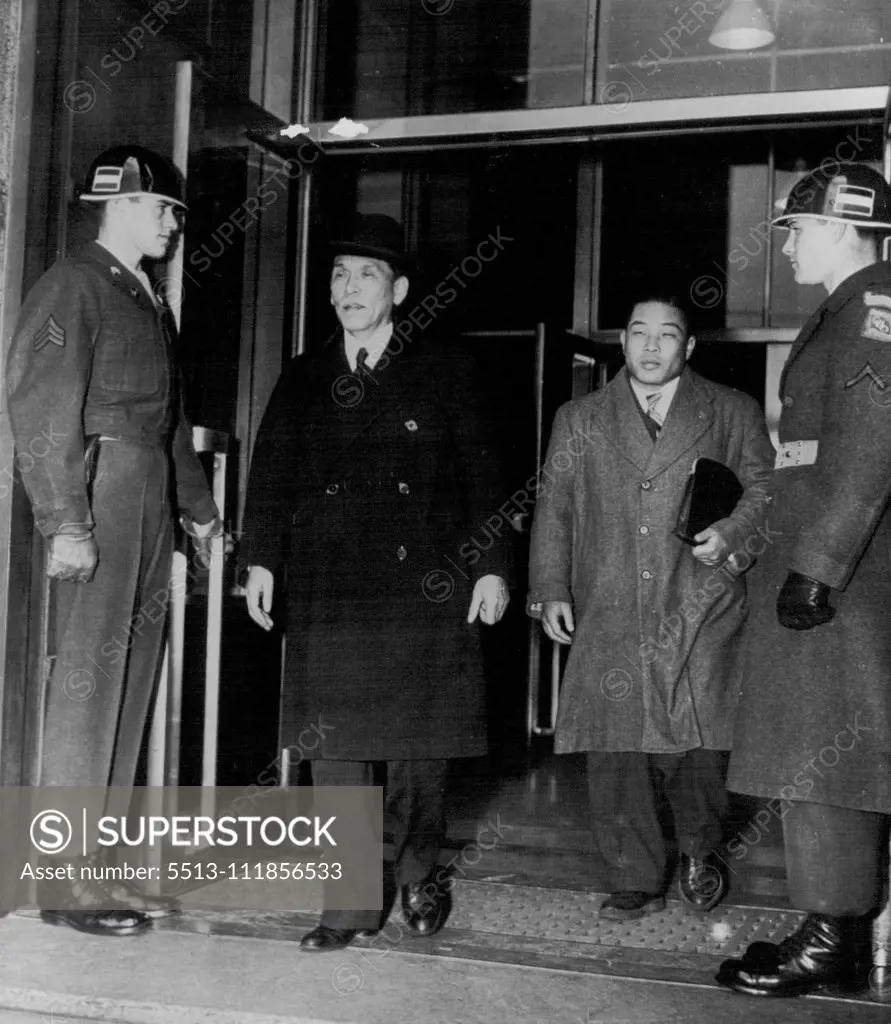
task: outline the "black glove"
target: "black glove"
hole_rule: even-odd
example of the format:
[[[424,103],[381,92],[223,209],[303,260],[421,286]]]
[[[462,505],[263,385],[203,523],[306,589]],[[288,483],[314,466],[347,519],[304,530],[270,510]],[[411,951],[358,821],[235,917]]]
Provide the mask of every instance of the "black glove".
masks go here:
[[[786,628],[797,630],[806,630],[831,622],[837,610],[828,604],[830,587],[805,575],[790,571],[778,597],[777,612],[779,623]]]

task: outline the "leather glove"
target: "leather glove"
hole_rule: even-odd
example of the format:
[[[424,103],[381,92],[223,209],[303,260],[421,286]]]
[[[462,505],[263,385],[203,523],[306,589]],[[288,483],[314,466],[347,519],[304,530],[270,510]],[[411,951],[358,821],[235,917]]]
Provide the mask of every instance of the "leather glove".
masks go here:
[[[786,628],[797,630],[806,630],[831,622],[837,610],[828,604],[830,587],[805,575],[790,571],[778,597],[777,612],[779,623]]]
[[[80,535],[56,534],[50,538],[49,556],[45,574],[50,578],[65,581],[85,583],[92,579],[98,563],[98,548],[92,533]]]

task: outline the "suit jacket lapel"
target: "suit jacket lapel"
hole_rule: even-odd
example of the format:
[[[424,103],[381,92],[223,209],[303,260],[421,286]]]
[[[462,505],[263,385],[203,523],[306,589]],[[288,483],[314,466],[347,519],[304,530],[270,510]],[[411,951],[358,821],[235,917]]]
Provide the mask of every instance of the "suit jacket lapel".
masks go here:
[[[596,410],[593,417],[594,425],[622,454],[630,462],[642,472],[646,470],[654,445],[641,417],[638,404],[628,379],[627,371],[623,369],[604,388],[604,401]]]
[[[657,442],[652,448],[646,471],[651,476],[656,476],[677,461],[711,426],[714,420],[713,404],[697,384],[697,377],[691,370],[685,369],[682,373],[678,388]]]
[[[334,461],[343,455],[362,433],[370,428],[392,401],[393,389],[403,383],[411,361],[411,355],[398,347],[394,352],[391,345],[372,370],[352,374],[346,358],[342,330],[338,330],[327,344],[322,374],[328,381],[322,385],[322,400],[332,403],[340,426],[338,442],[334,456]]]

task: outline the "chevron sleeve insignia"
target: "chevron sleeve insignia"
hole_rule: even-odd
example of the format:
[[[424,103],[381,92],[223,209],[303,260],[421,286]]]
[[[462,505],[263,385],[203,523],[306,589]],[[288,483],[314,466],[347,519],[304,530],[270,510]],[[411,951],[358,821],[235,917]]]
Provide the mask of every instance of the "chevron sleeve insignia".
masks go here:
[[[66,332],[57,322],[51,314],[34,336],[33,348],[35,352],[39,352],[50,343],[61,348],[65,346],[66,342]]]

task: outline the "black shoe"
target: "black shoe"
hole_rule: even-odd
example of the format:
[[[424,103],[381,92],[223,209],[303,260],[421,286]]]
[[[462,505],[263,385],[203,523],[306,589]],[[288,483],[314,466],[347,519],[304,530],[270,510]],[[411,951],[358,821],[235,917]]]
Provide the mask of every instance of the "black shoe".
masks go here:
[[[852,992],[866,985],[862,958],[864,918],[834,917],[821,914],[810,914],[797,931],[771,949],[772,943],[754,943],[742,958],[723,962],[716,977],[718,983],[738,992],[756,996],[793,997],[828,988]]]
[[[323,925],[319,925],[306,934],[300,941],[300,949],[304,951],[320,953],[336,951],[347,947],[356,936],[365,933],[352,929],[335,929]]]
[[[116,899],[109,890],[105,882],[81,869],[93,865],[93,858],[77,858],[70,879],[39,882],[38,900],[42,920],[53,925],[65,925],[90,934],[117,936],[127,936],[143,932],[151,923],[151,918],[140,910]]]
[[[55,925],[65,925],[89,934],[112,936],[128,936],[141,933],[151,925],[151,919],[142,913],[126,908],[117,909],[77,911],[71,910],[42,910],[40,916],[44,922]]]
[[[665,898],[661,895],[635,890],[623,890],[612,893],[601,905],[599,912],[599,916],[608,920],[634,920],[665,909]]]
[[[715,854],[708,854],[703,857],[694,857],[681,853],[677,890],[683,902],[694,910],[701,912],[708,912],[719,903],[727,893],[728,881],[724,864]]]
[[[441,885],[432,880],[432,875],[423,881],[402,886],[402,908],[404,917],[410,929],[420,936],[428,937],[438,932],[444,925],[452,909],[451,888],[449,882]]]

